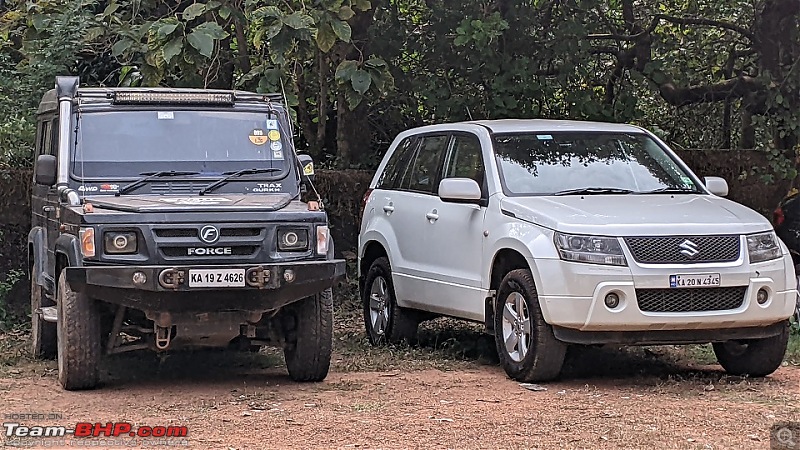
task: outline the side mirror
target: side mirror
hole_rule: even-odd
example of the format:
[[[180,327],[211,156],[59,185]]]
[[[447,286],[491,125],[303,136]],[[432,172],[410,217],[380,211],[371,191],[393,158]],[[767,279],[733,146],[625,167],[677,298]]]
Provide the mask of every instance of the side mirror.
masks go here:
[[[729,190],[728,185],[725,179],[718,177],[705,177],[704,181],[707,188],[712,194],[722,197],[728,196]]]
[[[304,154],[298,154],[297,157],[303,172],[303,176],[309,180],[309,181],[313,182],[314,178],[314,172],[313,161],[310,155]]]
[[[47,186],[53,186],[57,180],[57,160],[55,156],[51,155],[40,155],[37,159],[35,165],[35,180],[36,184]]]
[[[442,180],[439,186],[438,195],[443,201],[459,203],[478,203],[481,199],[482,194],[481,189],[477,182],[469,178],[448,178]]]

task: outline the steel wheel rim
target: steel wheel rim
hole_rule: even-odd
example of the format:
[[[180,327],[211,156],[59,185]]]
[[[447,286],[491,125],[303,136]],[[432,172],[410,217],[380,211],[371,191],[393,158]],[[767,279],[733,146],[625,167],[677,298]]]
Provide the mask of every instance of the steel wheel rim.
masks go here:
[[[502,333],[503,343],[507,354],[514,362],[521,362],[526,357],[531,345],[531,335],[530,316],[527,304],[523,295],[518,292],[513,292],[506,297],[503,305],[502,320]]]
[[[385,334],[389,318],[389,303],[388,284],[386,280],[383,276],[378,276],[373,281],[370,288],[369,305],[369,309],[370,323],[373,331],[376,335],[381,336]]]

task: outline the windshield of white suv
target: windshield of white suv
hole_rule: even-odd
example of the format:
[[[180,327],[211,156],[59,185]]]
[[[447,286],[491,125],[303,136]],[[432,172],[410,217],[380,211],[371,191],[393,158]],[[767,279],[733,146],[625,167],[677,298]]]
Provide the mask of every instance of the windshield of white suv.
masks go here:
[[[503,188],[507,195],[542,195],[660,193],[684,192],[697,193],[703,192],[688,174],[663,149],[658,143],[645,134],[598,132],[541,132],[534,133],[496,134],[494,138],[494,148],[498,162]]]
[[[141,174],[165,170],[186,171],[215,175],[247,169],[278,169],[267,173],[262,178],[283,178],[290,165],[291,139],[285,122],[263,112],[165,109],[155,110],[129,110],[82,113],[78,119],[71,172],[78,178],[138,178]]]

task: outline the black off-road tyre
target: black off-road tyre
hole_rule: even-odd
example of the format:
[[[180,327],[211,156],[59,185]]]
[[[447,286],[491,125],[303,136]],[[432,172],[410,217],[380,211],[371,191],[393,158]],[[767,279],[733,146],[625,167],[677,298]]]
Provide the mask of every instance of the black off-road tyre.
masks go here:
[[[63,388],[67,390],[75,390],[94,389],[98,383],[101,352],[101,316],[97,302],[89,297],[84,293],[73,291],[66,281],[66,273],[62,272],[59,277],[58,284],[57,304],[58,308],[58,364],[59,370],[58,379]]]
[[[531,272],[526,269],[517,269],[509,272],[503,279],[497,292],[494,318],[495,342],[501,365],[509,377],[520,382],[534,382],[549,381],[557,378],[561,371],[565,357],[567,345],[555,338],[552,327],[545,322],[542,314],[534,281]],[[530,335],[527,351],[520,361],[515,361],[511,354],[515,352],[520,353],[520,349],[508,351],[505,346],[503,316],[506,302],[515,293],[521,294],[523,302],[523,314],[528,316]],[[510,324],[506,327],[512,334],[514,329]]]
[[[288,372],[293,381],[304,382],[317,382],[325,379],[329,371],[332,350],[333,318],[333,300],[332,289],[328,288],[318,294],[306,298],[286,307],[283,320],[286,329],[287,341],[284,352]]]
[[[394,289],[389,261],[387,257],[381,257],[373,261],[366,275],[362,296],[363,314],[366,332],[370,343],[376,346],[388,343],[395,344],[399,343],[416,344],[419,325],[419,316],[415,311],[398,306]],[[383,299],[373,298],[373,287],[374,283],[383,283],[384,291]],[[380,314],[386,317],[381,319],[382,327],[377,326],[378,322],[373,326],[372,313]],[[380,312],[371,309],[371,302],[380,308]]]
[[[743,344],[735,342],[713,343],[713,349],[718,361],[727,373],[738,376],[763,377],[772,373],[780,367],[784,359],[787,348],[789,335],[789,324],[787,320],[779,335],[761,339],[751,340]]]
[[[46,298],[43,291],[43,288],[36,283],[36,277],[32,269],[31,274],[31,311],[32,329],[31,334],[32,350],[32,354],[35,359],[42,359],[51,360],[57,357],[57,324],[45,321],[37,311],[40,308],[44,306],[55,306],[52,301]]]

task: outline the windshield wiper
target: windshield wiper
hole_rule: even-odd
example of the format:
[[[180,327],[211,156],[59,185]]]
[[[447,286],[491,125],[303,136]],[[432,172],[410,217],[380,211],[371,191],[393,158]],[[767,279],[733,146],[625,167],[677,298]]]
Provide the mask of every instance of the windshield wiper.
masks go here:
[[[196,171],[159,171],[155,172],[144,172],[139,175],[147,175],[119,189],[115,195],[118,196],[129,192],[156,178],[189,175],[196,175],[200,173]]]
[[[587,187],[583,188],[571,189],[559,191],[551,195],[559,196],[566,195],[584,195],[607,194],[630,194],[634,191],[628,189],[616,188],[592,187]]]
[[[663,193],[667,194],[678,193],[699,193],[696,189],[689,188],[669,187],[665,187],[657,189],[643,192],[636,193],[638,194],[654,194]]]
[[[199,192],[201,196],[227,183],[232,179],[243,175],[276,172],[282,171],[282,169],[276,168],[251,168],[249,169],[245,169],[233,172],[225,172],[224,177],[208,185]]]

